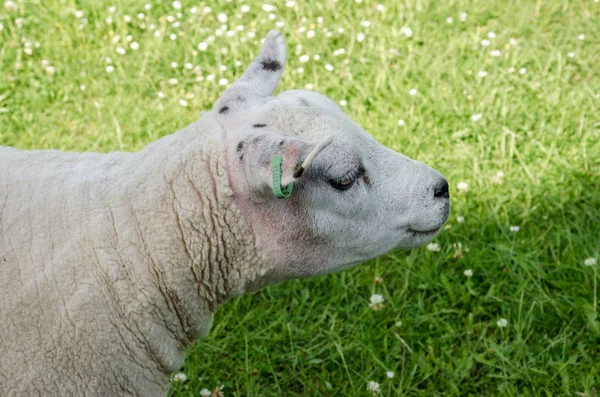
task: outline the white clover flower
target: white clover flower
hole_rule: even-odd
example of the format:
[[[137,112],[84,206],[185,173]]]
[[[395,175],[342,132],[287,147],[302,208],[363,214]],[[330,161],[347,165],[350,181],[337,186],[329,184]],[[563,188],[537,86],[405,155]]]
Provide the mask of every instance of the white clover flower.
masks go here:
[[[203,9],[203,13],[206,14],[210,13],[212,11],[211,7],[207,6],[204,6]]]
[[[581,34],[577,36],[578,40],[583,41],[585,38],[585,34]]]
[[[304,73],[304,69],[303,67],[299,67],[295,70],[297,70],[297,73],[301,74]]]
[[[78,18],[83,18],[84,14],[85,15],[84,11],[80,10],[76,10],[74,13],[75,17]]]
[[[80,87],[79,87],[82,92],[86,90],[86,86],[83,84],[81,84]]]
[[[340,100],[339,102],[340,106],[344,106],[343,107],[347,106],[347,101],[345,100]]]
[[[457,183],[457,188],[460,192],[464,192],[468,191],[469,187],[468,183],[464,181],[462,181]]]
[[[309,55],[303,55],[299,57],[299,61],[302,63],[304,63],[308,62],[310,58]]]
[[[480,113],[476,113],[478,114],[474,114],[471,116],[471,120],[475,122],[481,119],[482,118],[482,114]]]
[[[0,24],[0,30],[1,32],[4,28],[4,26],[1,22]]]
[[[306,30],[307,29],[303,26],[301,26],[298,28],[298,32],[300,33],[304,33]]]
[[[321,55],[317,54],[313,56],[313,59],[317,61],[320,60],[320,56]]]
[[[370,301],[369,306],[370,307],[374,310],[378,310],[382,309],[384,305],[383,306],[384,299],[382,295],[378,294],[374,294],[370,297]]]
[[[164,99],[166,98],[166,94],[164,92],[160,91],[159,92],[158,90],[157,95],[160,99]]]
[[[490,45],[490,41],[486,39],[482,39],[484,40],[481,40],[481,45],[485,47],[489,46]]]
[[[281,28],[284,26],[285,26],[285,22],[283,21],[279,21],[276,23],[276,27]]]
[[[137,18],[141,20],[145,18],[145,14],[143,13],[138,13],[137,16]]]
[[[244,30],[245,29],[244,25],[237,25],[235,29],[236,31],[240,31],[240,32]]]
[[[337,29],[337,32],[340,34],[344,33],[345,29],[341,27]]]
[[[17,27],[18,28],[22,28],[24,25],[24,19],[22,18],[16,18],[14,22]]]
[[[593,257],[589,257],[591,258],[586,258],[584,261],[584,265],[587,266],[592,266],[596,265],[597,261],[597,259]]]
[[[413,96],[417,95],[418,92],[417,89],[413,88],[409,90],[409,95]]]
[[[273,5],[269,4],[264,4],[263,3],[262,8],[265,12],[274,12],[276,9],[277,8]]]
[[[149,3],[147,3],[144,5],[144,9],[146,10],[150,10],[152,7],[153,6]]]
[[[108,65],[106,68],[106,72],[108,73],[112,73],[114,71],[114,67],[112,65]]]
[[[206,76],[206,80],[209,81],[211,81],[215,79],[215,76],[212,74],[210,74]]]
[[[413,33],[412,29],[406,26],[404,26],[400,29],[400,33],[405,35],[407,37],[412,37]]]
[[[361,26],[366,27],[370,27],[371,23],[370,21],[366,20],[365,21],[361,21],[360,24]]]
[[[457,223],[463,223],[465,220],[466,219],[462,216],[457,216],[456,219]]]
[[[464,22],[467,20],[467,13],[463,12],[459,12],[458,15],[459,17],[459,21]]]
[[[222,13],[220,13],[217,15],[217,19],[222,23],[226,23],[228,18],[226,14]]]
[[[154,36],[158,38],[159,37],[161,36],[161,32],[160,30],[156,30],[154,33]]]
[[[50,66],[45,67],[45,70],[48,75],[54,75],[56,71],[56,70],[53,66],[49,65]],[[107,70],[108,72],[108,67]]]
[[[131,16],[127,15],[124,16],[124,21],[127,23],[131,22],[132,19]]]
[[[386,373],[386,377],[392,379],[390,378],[394,378],[394,374],[395,375],[393,371],[387,371]]]
[[[453,22],[453,17],[449,16],[450,17],[447,17],[445,21],[447,22],[445,23],[452,24]]]
[[[464,271],[464,275],[467,277],[472,277],[473,275],[473,271],[471,269],[467,269]]]
[[[178,9],[177,10],[181,9],[181,5],[182,6],[180,1],[173,1],[172,5],[174,9]]]
[[[228,80],[224,78],[223,78],[219,80],[219,85],[220,85],[224,86],[228,84]]]
[[[381,391],[380,386],[377,382],[373,381],[369,381],[368,384],[368,391],[372,393],[372,394],[376,394],[380,392]]]
[[[510,67],[506,70],[510,73],[514,73],[516,69],[514,67]]]
[[[403,119],[399,119],[397,123],[399,124],[397,125],[402,127],[406,125],[405,121]]]
[[[116,8],[115,6],[111,6],[108,8],[108,12],[110,13],[114,13],[116,12]]]
[[[519,70],[519,74],[523,75],[527,73],[527,69],[523,67],[524,68],[520,68]]]
[[[501,51],[497,49],[496,50],[492,50],[490,53],[491,56],[493,57],[497,57],[501,56]]]
[[[575,57],[575,53],[573,52],[568,52],[567,55],[567,57],[572,58],[574,58]]]
[[[174,62],[170,62],[171,69],[172,68],[176,68],[178,67],[178,63],[173,61]]]
[[[170,40],[175,41],[177,37],[176,34],[173,33],[169,35]]]
[[[500,318],[496,323],[499,328],[504,328],[508,326],[508,321],[506,319],[502,318]]]
[[[294,1],[286,1],[285,6],[289,8],[291,8],[295,6],[296,2]]]
[[[376,7],[376,8],[379,12],[383,12],[385,11],[385,7],[381,4],[378,4]]]
[[[208,44],[205,42],[200,42],[198,45],[198,49],[201,51],[206,51],[208,47]]]
[[[315,35],[315,31],[313,30],[309,30],[306,34],[307,38],[309,38],[309,39],[314,37]]]
[[[188,69],[188,70],[193,68],[193,64],[192,64],[188,62],[189,63],[185,63],[184,66],[184,68]]]
[[[308,83],[305,85],[305,89],[308,90],[313,90],[314,86],[312,83]]]
[[[182,372],[178,373],[173,376],[173,382],[184,382],[187,380],[187,376]],[[180,104],[181,102],[183,100],[180,100]],[[187,105],[187,101],[186,103],[185,107]]]
[[[396,327],[402,327],[403,323],[402,321],[398,320],[395,324]]]
[[[478,73],[478,77],[482,78],[486,77],[488,73],[486,72],[488,71],[479,71]]]
[[[520,231],[520,227],[515,225],[511,225],[509,228],[509,230],[514,233],[515,233]]]
[[[357,33],[356,39],[358,42],[362,42],[365,38],[365,34],[361,32]]]
[[[33,51],[32,48],[28,47],[25,47],[27,48],[23,48],[25,49],[23,50],[25,54],[30,55],[32,55]]]
[[[172,78],[168,80],[168,82],[170,85],[174,85],[178,84],[178,79],[176,78]]]
[[[256,32],[252,31],[250,31],[249,33],[248,31],[247,37],[250,38],[254,38],[256,36]]]
[[[130,43],[130,48],[135,51],[139,49],[139,43],[135,41]]]
[[[436,243],[429,243],[426,248],[427,248],[427,250],[432,252],[436,252],[440,251],[440,245]]]
[[[496,36],[495,32],[491,31],[489,32],[488,33],[488,38],[492,39],[496,38]]]
[[[187,107],[188,106],[188,102],[184,99],[179,99],[178,103],[182,106],[185,107]],[[184,375],[184,377],[185,377],[186,376],[182,373],[178,374],[175,376],[182,374],[180,375]],[[184,378],[183,380],[184,382],[185,378]]]
[[[324,20],[322,16],[318,16],[320,17],[317,17],[317,22],[318,24],[322,24]],[[326,27],[325,30],[327,30]]]
[[[18,9],[18,5],[13,1],[5,1],[4,4],[5,9],[8,11],[15,11]]]
[[[226,34],[227,36],[228,37],[233,37],[235,35],[235,31],[231,30],[229,30],[229,32],[228,30]]]
[[[334,69],[334,67],[330,64],[326,64],[325,67],[325,69],[329,71],[333,71]]]
[[[200,396],[205,397],[209,397],[213,394],[212,393],[210,390],[206,389],[203,389],[201,390],[200,391]]]

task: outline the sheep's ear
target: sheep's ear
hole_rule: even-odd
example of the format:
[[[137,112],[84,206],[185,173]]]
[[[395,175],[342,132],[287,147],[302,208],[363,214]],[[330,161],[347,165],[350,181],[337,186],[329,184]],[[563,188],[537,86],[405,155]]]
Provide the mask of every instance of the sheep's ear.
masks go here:
[[[226,115],[234,113],[240,109],[247,109],[254,103],[263,103],[267,97],[271,96],[275,90],[282,74],[286,59],[285,41],[279,32],[271,30],[265,39],[260,53],[249,66],[238,80],[228,87],[214,105],[213,110],[221,115]]]
[[[274,129],[266,127],[264,133],[243,138],[235,146],[236,161],[239,161],[246,180],[251,190],[261,195],[274,196],[273,185],[273,178],[274,172],[281,181],[280,187],[285,188],[307,175],[305,171],[309,169],[314,159],[331,141],[330,136],[319,142],[310,142],[291,136],[286,135]],[[281,156],[281,166],[274,170],[272,162],[275,156]]]

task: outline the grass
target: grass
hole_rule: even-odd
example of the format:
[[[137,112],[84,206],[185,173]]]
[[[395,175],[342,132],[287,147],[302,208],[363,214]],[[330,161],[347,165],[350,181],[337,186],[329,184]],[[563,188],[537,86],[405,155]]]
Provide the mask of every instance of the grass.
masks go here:
[[[315,396],[368,395],[367,381],[377,381],[384,396],[487,395],[518,396],[592,395],[600,383],[600,332],[597,301],[598,265],[584,266],[585,258],[598,258],[600,233],[600,8],[599,0],[509,1],[386,1],[382,12],[370,0],[301,2],[288,9],[281,1],[272,21],[258,3],[248,1],[250,12],[242,15],[238,2],[211,2],[212,12],[204,14],[204,3],[183,1],[180,18],[170,1],[144,10],[144,1],[27,0],[0,10],[0,143],[25,149],[44,148],[85,151],[135,150],[190,123],[220,95],[219,79],[235,80],[259,49],[261,38],[281,20],[288,45],[288,64],[279,90],[310,86],[337,101],[347,100],[345,111],[383,144],[436,167],[451,181],[453,211],[446,230],[437,237],[438,253],[424,248],[390,254],[340,274],[285,283],[230,301],[219,310],[211,336],[194,344],[183,369],[189,381],[172,385],[171,396],[198,396],[201,389],[223,385],[227,396]],[[228,30],[242,24],[244,31],[216,36],[204,53],[197,46],[222,25],[216,14],[226,13]],[[371,294],[383,294],[385,307],[377,312],[368,307]],[[127,34],[141,47],[135,51],[128,46]],[[457,182],[467,182],[469,191],[457,191]],[[506,328],[496,325],[500,318],[508,320]],[[302,54],[311,55],[311,61],[300,63]],[[127,50],[124,56],[115,52],[119,45]],[[23,27],[16,27],[15,18],[23,18]],[[306,31],[313,29],[317,36],[308,39]],[[467,12],[466,21],[460,21],[459,12]],[[31,42],[32,55],[23,52]],[[346,54],[332,55],[340,47]],[[162,33],[156,38],[152,25]]]

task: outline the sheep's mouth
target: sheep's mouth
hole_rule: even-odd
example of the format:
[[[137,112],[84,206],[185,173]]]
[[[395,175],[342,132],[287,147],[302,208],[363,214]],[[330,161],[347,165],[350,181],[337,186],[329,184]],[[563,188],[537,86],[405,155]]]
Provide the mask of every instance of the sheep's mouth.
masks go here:
[[[413,236],[429,236],[437,233],[441,230],[441,226],[439,227],[434,229],[422,231],[421,230],[417,230],[410,228],[408,230],[409,233],[413,234]]]

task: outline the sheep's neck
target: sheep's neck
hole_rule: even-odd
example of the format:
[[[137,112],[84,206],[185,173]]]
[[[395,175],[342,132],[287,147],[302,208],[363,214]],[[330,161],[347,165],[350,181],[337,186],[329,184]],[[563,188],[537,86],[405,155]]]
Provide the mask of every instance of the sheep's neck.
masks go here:
[[[131,205],[132,221],[142,226],[138,230],[132,229],[142,240],[143,252],[137,257],[142,258],[138,276],[141,281],[133,280],[131,289],[144,301],[141,305],[143,309],[134,322],[160,325],[144,331],[151,350],[161,352],[157,359],[166,373],[178,369],[185,351],[196,338],[206,335],[212,324],[212,316],[218,306],[232,296],[243,292],[245,283],[259,269],[253,234],[234,203],[227,174],[224,147],[219,135],[206,131],[204,123],[197,122],[171,136],[165,137],[135,155],[137,163],[130,176],[132,188],[127,192]]]

